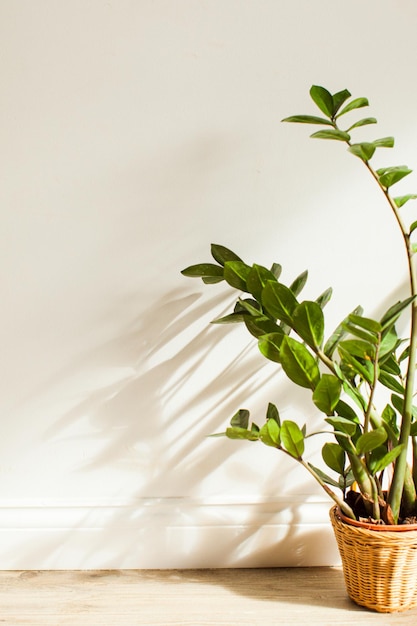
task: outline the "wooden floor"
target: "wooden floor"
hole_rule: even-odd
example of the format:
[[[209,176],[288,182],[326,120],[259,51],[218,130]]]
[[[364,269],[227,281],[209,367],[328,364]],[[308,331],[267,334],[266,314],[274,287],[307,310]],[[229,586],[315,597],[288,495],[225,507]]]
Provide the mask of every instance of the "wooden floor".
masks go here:
[[[190,570],[54,571],[0,571],[0,624],[40,626],[133,626],[137,625],[158,626],[258,626],[304,624],[326,626],[365,625],[380,624],[384,625],[415,624],[417,620],[417,610],[388,615],[372,613],[353,604],[346,596],[342,572],[337,568],[285,568],[279,569]]]

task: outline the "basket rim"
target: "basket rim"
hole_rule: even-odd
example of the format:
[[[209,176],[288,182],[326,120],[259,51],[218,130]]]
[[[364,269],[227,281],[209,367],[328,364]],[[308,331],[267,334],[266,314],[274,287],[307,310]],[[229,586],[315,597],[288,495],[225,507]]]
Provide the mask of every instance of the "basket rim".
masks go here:
[[[379,525],[363,522],[354,521],[344,516],[337,505],[334,505],[330,511],[330,515],[335,522],[345,527],[349,527],[353,531],[357,531],[366,534],[371,537],[380,536],[396,537],[400,540],[400,537],[407,538],[412,540],[417,538],[417,524],[392,526],[386,525]]]

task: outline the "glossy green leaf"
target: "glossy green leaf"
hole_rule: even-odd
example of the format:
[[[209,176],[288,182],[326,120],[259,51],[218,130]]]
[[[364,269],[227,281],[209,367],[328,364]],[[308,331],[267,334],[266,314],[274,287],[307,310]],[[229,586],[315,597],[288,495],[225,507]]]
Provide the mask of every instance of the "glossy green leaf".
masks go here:
[[[299,295],[306,284],[308,277],[308,271],[306,270],[299,275],[298,275],[290,285],[289,287],[292,292],[296,297]]]
[[[250,267],[243,262],[237,261],[226,261],[224,268],[224,277],[228,284],[236,289],[243,291],[247,291],[246,280],[251,269]]]
[[[313,85],[310,90],[310,95],[312,99],[318,107],[326,116],[330,118],[333,116],[334,104],[332,96],[328,90],[321,86]]]
[[[255,300],[247,298],[248,299],[243,299],[239,298],[237,303],[238,307],[237,312],[249,313],[251,316],[258,317],[261,313],[261,308],[259,303]],[[235,309],[236,311],[236,306]]]
[[[297,333],[310,347],[319,348],[322,343],[324,335],[324,318],[322,309],[316,302],[308,301],[304,301],[296,306],[293,312],[293,328]]]
[[[341,358],[343,362],[343,366],[348,369],[351,373],[352,378],[357,375],[371,386],[374,382],[374,375],[372,365],[368,367],[360,362],[347,350],[345,350],[339,343],[338,350]]]
[[[330,300],[333,292],[332,288],[327,288],[316,300],[317,304],[323,309]]]
[[[302,387],[309,388],[314,390],[320,378],[320,374],[316,359],[312,355],[305,346],[296,340],[285,335],[282,340],[280,352],[280,358],[283,369],[290,380]]]
[[[238,312],[233,312],[233,313],[215,319],[210,323],[215,324],[227,324],[240,323],[244,322],[246,317],[248,317],[247,313]]]
[[[280,427],[278,423],[278,422],[273,419],[269,419],[266,424],[268,433],[270,437],[274,442],[276,445],[280,445]]]
[[[409,233],[410,231],[410,235],[413,231],[417,229],[417,221],[414,221],[410,226]]]
[[[262,303],[264,307],[271,316],[284,322],[291,325],[292,323],[292,313],[298,303],[291,289],[278,282],[268,282],[265,287],[262,294]]]
[[[357,427],[356,423],[348,419],[344,418],[340,416],[336,416],[332,417],[329,417],[324,420],[333,427],[336,432],[342,433],[350,437],[351,437],[355,434]]]
[[[342,342],[338,345],[355,357],[362,359],[369,360],[374,360],[376,352],[375,346],[366,341],[361,340],[357,339],[350,339],[342,341]]]
[[[247,288],[250,293],[260,302],[262,293],[264,287],[268,281],[276,281],[274,274],[266,268],[260,265],[254,264],[250,270],[247,276],[246,281]]]
[[[348,320],[348,316],[337,327],[329,338],[326,342],[323,350],[325,355],[331,358],[333,354],[335,349],[339,343],[347,333],[345,329],[345,325]],[[352,313],[360,315],[363,311],[362,307],[358,306]]]
[[[372,117],[368,117],[360,120],[350,126],[347,130],[349,133],[352,129],[372,124],[376,124],[377,122],[376,118]]]
[[[383,187],[388,188],[392,186],[401,180],[413,171],[404,165],[402,166],[398,166],[382,168],[378,169],[376,172],[379,178],[379,182]]]
[[[332,125],[332,122],[328,119],[315,116],[307,115],[295,115],[280,120],[283,122],[300,123],[311,124],[328,125]]]
[[[276,279],[280,279],[279,278],[282,272],[282,267],[281,265],[277,263],[273,263],[270,270]]]
[[[270,430],[268,427],[268,423],[265,423],[261,428],[259,434],[259,438],[261,442],[268,446],[276,448],[280,443],[279,436],[275,438],[271,437]]]
[[[233,427],[238,427],[246,429],[248,428],[250,413],[248,410],[244,409],[239,409],[234,415],[231,419],[230,424]]]
[[[369,106],[369,102],[367,98],[363,97],[360,97],[353,100],[349,103],[339,112],[337,116],[338,118],[343,115],[353,110],[365,107],[365,106]]]
[[[358,157],[365,162],[369,161],[372,157],[377,147],[373,143],[365,142],[361,142],[363,143],[352,144],[348,149],[351,153]]]
[[[211,253],[213,257],[220,265],[224,266],[227,261],[238,261],[242,262],[239,256],[229,249],[221,245],[217,244],[211,244]]]
[[[280,419],[279,412],[275,404],[271,403],[269,403],[267,408],[266,419],[269,420],[275,420],[280,427],[280,423],[281,425]]]
[[[406,195],[400,196],[393,198],[394,201],[397,207],[400,208],[410,200],[417,199],[417,194],[408,194]]]
[[[341,384],[339,380],[336,376],[329,374],[323,374],[314,391],[312,398],[314,403],[320,411],[324,412],[327,415],[332,415],[339,401],[341,392]]]
[[[331,486],[336,488],[340,488],[340,484],[330,477],[324,472],[319,468],[318,468],[311,463],[309,461],[308,465],[319,478],[325,483]]]
[[[368,432],[361,435],[356,442],[356,447],[359,454],[365,454],[375,449],[385,442],[387,438],[387,434],[385,429],[382,426],[376,429]]]
[[[232,427],[226,429],[225,435],[230,439],[239,440],[244,440],[255,441],[259,439],[259,433],[249,430],[242,428],[236,427]]]
[[[389,389],[404,396],[405,390],[398,380],[389,374],[383,371],[380,371],[378,379],[380,383]]]
[[[377,473],[383,470],[395,461],[395,460],[401,453],[404,448],[404,444],[400,444],[383,455],[376,458],[372,455],[369,464],[371,469],[373,473]]]
[[[347,142],[350,141],[350,136],[347,132],[337,129],[328,129],[318,131],[309,136],[312,138],[334,140]]]
[[[345,452],[337,443],[328,442],[323,445],[322,451],[322,457],[327,466],[331,469],[339,474],[343,475],[345,468],[346,460],[346,456]]]
[[[353,313],[349,315],[348,319],[350,323],[376,335],[382,331],[381,323],[375,320],[359,315]]]
[[[345,102],[347,99],[351,97],[351,93],[346,89],[343,90],[338,92],[332,95],[333,105],[333,116],[336,115],[340,108]]]
[[[403,310],[407,308],[415,299],[415,296],[411,296],[403,300],[398,302],[393,305],[385,312],[380,321],[381,327],[384,329],[388,327],[396,321],[399,317]]]
[[[196,264],[188,267],[182,270],[181,274],[187,277],[196,277],[201,278],[203,277],[218,278],[223,281],[223,267],[210,263],[203,263],[201,264]]]
[[[347,403],[343,400],[339,400],[335,408],[335,410],[338,415],[356,423],[359,423],[359,419],[353,408]]]
[[[261,335],[258,339],[258,346],[260,351],[264,357],[272,361],[280,363],[281,361],[281,347],[283,339],[286,337],[285,333],[281,330],[278,332],[269,333],[265,335]]]
[[[380,138],[373,141],[373,143],[376,147],[387,148],[393,148],[394,146],[395,141],[394,137],[390,136]]]
[[[303,433],[299,427],[295,422],[288,420],[284,420],[282,423],[280,432],[282,445],[283,445],[285,450],[294,458],[301,459],[304,452],[304,437]]]
[[[243,316],[243,320],[249,333],[257,338],[272,333],[279,333],[284,334],[283,332],[275,322],[266,316],[262,316],[256,317],[245,315],[247,316]]]

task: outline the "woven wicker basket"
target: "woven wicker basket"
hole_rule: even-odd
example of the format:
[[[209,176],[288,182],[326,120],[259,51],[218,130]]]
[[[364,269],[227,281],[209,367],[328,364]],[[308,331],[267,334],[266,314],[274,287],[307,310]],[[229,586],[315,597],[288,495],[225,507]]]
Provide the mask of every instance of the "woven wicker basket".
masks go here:
[[[330,517],[341,557],[347,591],[350,598],[357,604],[379,612],[386,613],[407,610],[417,605],[417,530],[409,530],[404,532],[386,531],[377,531],[353,526],[341,520],[336,506],[330,510]]]

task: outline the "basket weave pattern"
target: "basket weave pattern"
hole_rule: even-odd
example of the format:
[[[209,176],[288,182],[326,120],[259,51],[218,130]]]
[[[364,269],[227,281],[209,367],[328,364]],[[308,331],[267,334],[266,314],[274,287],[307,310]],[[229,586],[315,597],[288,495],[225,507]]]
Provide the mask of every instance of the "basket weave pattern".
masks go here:
[[[379,612],[387,612],[401,611],[417,606],[417,529],[404,532],[386,531],[376,531],[354,527],[342,521],[337,514],[337,507],[333,507],[330,511],[330,517],[341,557],[347,591],[351,599],[357,604]]]

